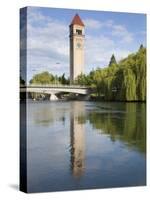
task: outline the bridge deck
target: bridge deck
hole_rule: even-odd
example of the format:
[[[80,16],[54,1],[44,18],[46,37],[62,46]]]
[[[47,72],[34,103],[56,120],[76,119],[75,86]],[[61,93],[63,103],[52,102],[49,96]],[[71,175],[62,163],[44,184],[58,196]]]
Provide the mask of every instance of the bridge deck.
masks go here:
[[[21,86],[19,87],[24,88],[61,88],[76,89],[88,89],[90,88],[86,86],[74,85],[64,85],[54,84],[50,85],[50,84],[43,85],[31,84],[33,85]]]
[[[48,85],[50,84],[44,85],[39,85],[31,84],[33,85],[21,86],[20,88],[20,92],[31,92],[40,93],[55,94],[63,92],[71,93],[80,94],[86,95],[91,93],[92,91],[92,89],[88,87],[84,86],[76,85]]]

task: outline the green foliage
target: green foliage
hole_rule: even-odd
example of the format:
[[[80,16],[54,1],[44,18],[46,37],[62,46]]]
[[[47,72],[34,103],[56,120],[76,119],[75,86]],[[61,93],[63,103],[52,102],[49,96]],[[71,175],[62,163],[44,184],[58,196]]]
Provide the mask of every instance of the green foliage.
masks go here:
[[[140,47],[140,48],[137,54],[136,65],[135,72],[137,76],[136,76],[137,92],[137,99],[140,100],[145,101],[146,99],[146,49],[141,46]]]
[[[60,84],[66,84],[64,85],[69,84],[69,79],[67,79],[65,78],[65,74],[64,74],[58,78]]]
[[[54,76],[48,72],[46,71],[41,73],[40,73],[33,76],[33,77],[30,81],[31,84],[49,84],[54,83]]]
[[[116,65],[117,65],[116,59],[114,55],[114,53],[111,57],[109,64],[109,66]]]
[[[136,84],[135,75],[131,69],[129,68],[125,68],[123,71],[123,77],[122,84],[122,88],[124,92],[124,96],[125,100],[129,101],[133,101],[136,100]]]
[[[142,44],[138,50],[139,51],[134,54],[130,54],[127,58],[123,59],[117,64],[116,60],[114,55],[112,55],[109,65],[109,67],[101,68],[99,68],[90,72],[87,76],[82,74],[81,75],[77,77],[76,82],[77,83],[81,85],[86,85],[97,88],[96,89],[96,95],[101,99],[111,101],[109,100],[118,101],[146,101],[146,48],[144,48]]]
[[[30,84],[69,84],[69,80],[65,78],[65,74],[63,74],[63,75],[59,77],[56,75],[55,76],[50,73],[46,71],[41,73],[40,73],[33,76],[34,77],[30,80]]]
[[[82,72],[76,79],[74,82],[74,84],[85,85],[89,85],[90,83],[90,77],[85,75],[86,74],[82,74]]]

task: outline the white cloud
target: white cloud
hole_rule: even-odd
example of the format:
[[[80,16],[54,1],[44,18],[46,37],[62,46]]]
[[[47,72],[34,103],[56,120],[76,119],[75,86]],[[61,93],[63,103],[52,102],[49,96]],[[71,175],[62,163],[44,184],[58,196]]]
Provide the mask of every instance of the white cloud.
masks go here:
[[[102,27],[103,25],[100,21],[93,19],[90,18],[82,20],[84,21],[84,25],[85,24],[87,29],[98,29]]]
[[[115,23],[113,20],[108,20],[101,22],[103,21],[93,19],[91,18],[87,18],[89,19],[84,19],[84,23],[86,24],[86,29],[92,29],[109,28],[111,33],[113,34],[111,35],[119,38],[121,43],[129,43],[133,41],[133,34],[129,32],[125,26],[124,25],[116,24]]]
[[[28,14],[27,12],[28,18],[28,23],[31,24],[37,22],[38,22],[39,26],[41,22],[45,22],[50,19],[46,17],[47,16],[42,15],[39,8],[37,7],[28,7],[27,10]]]
[[[104,22],[105,26],[108,27],[112,28],[112,27],[114,23],[114,21],[112,20],[108,20]]]
[[[93,66],[94,68],[95,62],[99,67],[100,63],[104,63],[108,57],[108,49],[112,49],[113,48],[115,44],[114,44],[113,40],[110,39],[104,36],[88,36],[86,40],[85,46],[86,60],[86,65],[89,66]]]
[[[113,25],[112,28],[112,35],[117,37],[120,38],[122,43],[129,43],[133,41],[133,34],[128,31],[125,26],[121,25]]]

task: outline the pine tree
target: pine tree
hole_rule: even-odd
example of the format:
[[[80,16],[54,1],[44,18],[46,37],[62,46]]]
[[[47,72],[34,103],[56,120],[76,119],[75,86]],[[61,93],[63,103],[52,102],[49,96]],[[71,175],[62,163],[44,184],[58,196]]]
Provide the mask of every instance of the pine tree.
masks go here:
[[[143,44],[141,44],[139,50],[143,49],[143,47],[144,49]]]
[[[114,54],[112,54],[109,64],[109,66],[112,66],[113,64],[116,65],[117,64]]]

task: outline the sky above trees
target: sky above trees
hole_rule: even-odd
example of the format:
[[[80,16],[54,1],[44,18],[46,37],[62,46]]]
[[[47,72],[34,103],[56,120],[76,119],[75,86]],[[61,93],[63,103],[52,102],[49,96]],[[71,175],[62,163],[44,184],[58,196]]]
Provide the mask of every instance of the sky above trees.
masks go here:
[[[85,25],[85,72],[88,73],[93,69],[99,67],[104,67],[109,65],[110,57],[114,54],[117,61],[125,57],[129,54],[138,50],[140,44],[146,45],[146,15],[142,14],[118,13],[112,12],[90,11],[63,9],[42,8],[32,7],[28,7],[27,16],[27,79],[30,80],[33,75],[38,73],[42,71],[48,71],[53,74],[62,75],[64,72],[68,77],[69,73],[69,25],[72,19],[76,13],[78,13]]]

